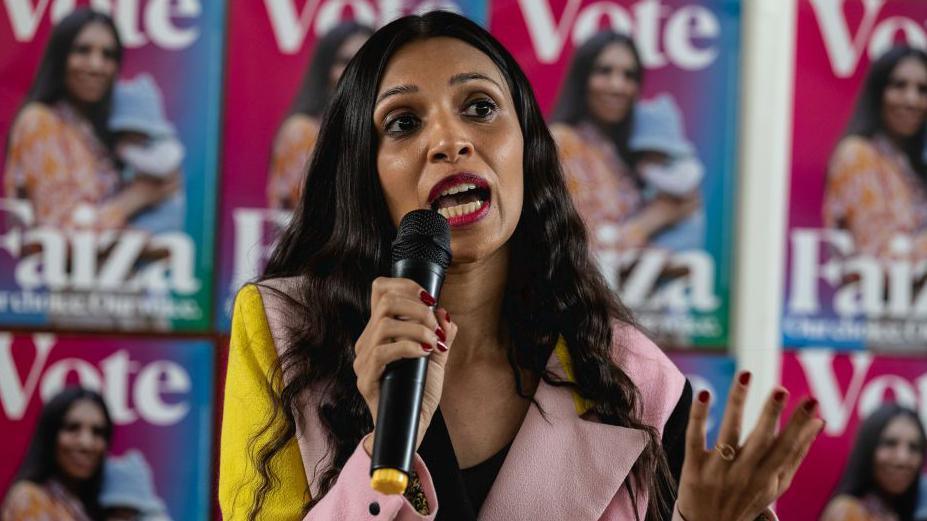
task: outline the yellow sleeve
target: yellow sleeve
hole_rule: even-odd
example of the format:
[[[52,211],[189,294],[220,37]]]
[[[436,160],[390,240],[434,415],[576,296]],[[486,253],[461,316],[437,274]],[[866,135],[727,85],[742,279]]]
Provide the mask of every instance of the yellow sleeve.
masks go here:
[[[277,360],[273,339],[270,333],[260,293],[255,285],[247,285],[238,293],[234,308],[224,396],[224,408],[221,431],[218,494],[224,521],[243,520],[247,518],[261,482],[255,463],[255,456],[263,445],[270,441],[271,435],[265,434],[252,441],[270,417],[274,406],[272,394],[277,397],[281,389],[281,380],[277,374],[271,383],[270,377]],[[266,497],[259,518],[264,519],[284,520],[302,518],[302,507],[307,498],[307,482],[298,446],[295,437],[270,461],[277,480]],[[275,427],[283,423],[281,416],[275,423]]]

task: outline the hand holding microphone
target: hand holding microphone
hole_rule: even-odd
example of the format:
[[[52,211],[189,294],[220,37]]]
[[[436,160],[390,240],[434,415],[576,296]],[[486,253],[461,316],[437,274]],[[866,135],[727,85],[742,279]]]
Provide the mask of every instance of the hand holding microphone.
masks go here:
[[[374,447],[365,446],[372,459],[373,487],[382,493],[402,493],[407,483],[413,454],[419,445],[441,398],[447,353],[457,333],[457,326],[448,320],[446,312],[433,310],[443,279],[444,270],[450,262],[449,229],[445,219],[432,210],[416,210],[403,218],[393,249],[393,277],[380,277],[374,281],[371,292],[371,316],[355,347],[356,356],[354,366],[358,379],[358,387],[370,410],[376,426]]]

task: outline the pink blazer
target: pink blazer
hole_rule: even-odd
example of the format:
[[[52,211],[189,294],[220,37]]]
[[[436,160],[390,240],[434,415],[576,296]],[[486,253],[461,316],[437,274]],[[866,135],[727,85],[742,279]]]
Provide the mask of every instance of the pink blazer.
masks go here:
[[[547,415],[546,421],[535,406],[531,406],[516,436],[494,483],[478,515],[480,521],[527,520],[626,521],[635,519],[632,503],[624,482],[646,444],[645,433],[639,430],[603,424],[579,416],[580,403],[570,389],[551,386],[541,381],[534,397]],[[383,495],[371,490],[369,483],[370,458],[360,444],[342,470],[336,483],[320,503],[307,514],[305,520],[392,520],[411,521],[432,520],[439,507],[431,476],[421,459],[416,454],[414,464],[433,512],[421,517],[404,497]],[[641,391],[644,422],[656,426],[660,433],[678,401],[684,388],[685,378],[661,350],[636,329],[619,325],[614,332],[616,360]],[[316,471],[325,466],[327,448],[324,436],[314,421],[301,426],[298,443],[311,494],[315,494]],[[286,329],[285,304],[273,292],[261,288],[269,327],[279,352]],[[548,368],[565,378],[570,372],[554,352],[548,362]],[[647,500],[638,501],[638,518],[645,519]],[[677,512],[672,519],[682,521]]]

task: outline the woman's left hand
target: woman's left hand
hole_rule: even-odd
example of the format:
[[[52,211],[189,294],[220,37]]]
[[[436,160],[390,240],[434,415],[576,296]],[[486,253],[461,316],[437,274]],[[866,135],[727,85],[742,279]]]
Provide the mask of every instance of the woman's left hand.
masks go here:
[[[749,373],[741,373],[732,384],[716,447],[706,451],[706,427],[710,398],[708,391],[701,391],[692,405],[686,436],[686,454],[681,475],[677,505],[679,513],[687,521],[753,521],[765,511],[767,507],[785,492],[814,440],[823,428],[824,422],[815,416],[818,401],[810,397],[802,400],[781,432],[777,432],[777,425],[788,395],[786,389],[778,388],[768,398],[756,427],[746,439],[744,445],[740,444],[743,409],[750,377]]]

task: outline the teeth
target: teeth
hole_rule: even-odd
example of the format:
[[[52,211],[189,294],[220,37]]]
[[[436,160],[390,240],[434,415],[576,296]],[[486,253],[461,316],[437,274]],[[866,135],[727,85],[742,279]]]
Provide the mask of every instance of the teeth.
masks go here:
[[[460,184],[462,185],[457,185],[446,190],[441,193],[441,196],[451,195],[467,191],[476,189],[476,184]]]
[[[482,202],[475,201],[470,203],[444,208],[437,209],[439,213],[446,218],[457,217],[475,212],[482,206]]]

